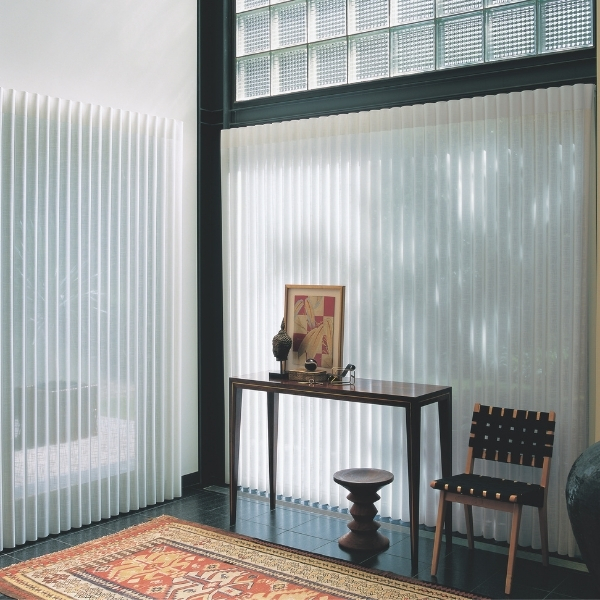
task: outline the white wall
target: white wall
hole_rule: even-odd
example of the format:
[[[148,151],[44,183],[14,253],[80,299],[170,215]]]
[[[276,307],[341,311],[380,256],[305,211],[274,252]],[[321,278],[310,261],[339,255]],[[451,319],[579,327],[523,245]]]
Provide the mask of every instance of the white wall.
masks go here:
[[[184,474],[198,471],[197,336],[196,251],[196,92],[197,72],[196,49],[197,23],[196,0],[0,0],[0,87],[15,89],[176,119],[184,122],[183,200],[184,204],[184,343],[182,427],[182,466]]]

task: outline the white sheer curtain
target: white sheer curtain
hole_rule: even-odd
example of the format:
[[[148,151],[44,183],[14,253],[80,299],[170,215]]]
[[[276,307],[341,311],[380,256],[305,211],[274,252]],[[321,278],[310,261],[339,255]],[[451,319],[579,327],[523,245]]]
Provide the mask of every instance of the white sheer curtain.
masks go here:
[[[564,483],[573,461],[586,445],[588,408],[587,299],[590,207],[595,195],[594,85],[565,87],[235,129],[222,132],[226,374],[240,374],[276,368],[270,343],[282,320],[284,284],[341,284],[346,286],[345,359],[356,364],[359,377],[453,385],[454,471],[463,470],[474,402],[557,412],[557,435],[549,498],[550,550],[573,554],[575,549],[564,501]],[[287,396],[281,402],[278,494],[333,506],[346,507],[345,492],[331,481],[334,470],[351,466],[371,466],[391,470],[397,478],[383,493],[380,514],[408,521],[403,410]],[[249,393],[244,407],[240,472],[241,486],[267,490],[265,400]],[[427,483],[439,474],[437,412],[428,406],[423,425],[421,516],[426,525],[434,525],[438,497]],[[475,509],[476,534],[506,540],[508,515]],[[537,517],[525,512],[519,543],[539,547]],[[519,476],[514,467],[490,465],[487,472]],[[454,523],[464,532],[463,512],[457,508]]]
[[[2,293],[0,300],[0,444],[1,448],[0,507],[1,547],[6,548],[180,495],[179,398],[181,250],[181,122],[5,89],[0,91],[0,278]]]

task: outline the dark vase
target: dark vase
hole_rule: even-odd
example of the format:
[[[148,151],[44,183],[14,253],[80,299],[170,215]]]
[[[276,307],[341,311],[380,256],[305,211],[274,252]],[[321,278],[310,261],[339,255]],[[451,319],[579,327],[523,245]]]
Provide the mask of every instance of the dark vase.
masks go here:
[[[571,468],[566,485],[566,500],[568,513],[575,538],[579,546],[584,561],[596,583],[596,587],[600,590],[600,441],[588,448],[580,455]]]

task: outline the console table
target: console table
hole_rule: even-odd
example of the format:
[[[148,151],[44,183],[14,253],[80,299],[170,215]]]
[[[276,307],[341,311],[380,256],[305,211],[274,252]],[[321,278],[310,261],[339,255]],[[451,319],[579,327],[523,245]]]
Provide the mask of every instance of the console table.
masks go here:
[[[421,407],[437,402],[438,406],[442,477],[452,476],[452,408],[451,404],[452,388],[445,386],[392,382],[357,378],[353,385],[311,384],[288,380],[270,379],[267,372],[230,378],[229,383],[230,513],[230,524],[234,524],[236,520],[240,433],[243,390],[266,392],[268,425],[268,447],[270,508],[275,509],[276,490],[279,395],[293,395],[399,407],[406,409],[406,418],[411,554],[412,566],[416,568],[418,556],[419,503],[421,431]],[[446,511],[445,531],[449,542],[452,532],[451,511]],[[357,467],[374,465],[350,465]]]

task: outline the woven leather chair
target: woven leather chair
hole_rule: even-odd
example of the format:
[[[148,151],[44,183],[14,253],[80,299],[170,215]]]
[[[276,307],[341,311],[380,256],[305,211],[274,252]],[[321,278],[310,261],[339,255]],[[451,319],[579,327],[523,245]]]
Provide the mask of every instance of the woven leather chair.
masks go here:
[[[469,548],[473,550],[473,531],[472,506],[479,506],[512,513],[512,522],[505,592],[510,594],[522,507],[526,505],[538,508],[540,525],[543,565],[548,566],[548,543],[546,502],[551,458],[553,449],[555,422],[555,413],[507,409],[476,404],[474,408],[465,473],[432,481],[430,486],[441,491],[439,504],[431,572],[434,576],[437,571],[445,512],[451,501],[464,504]],[[475,458],[537,467],[542,469],[540,485],[473,474]]]

